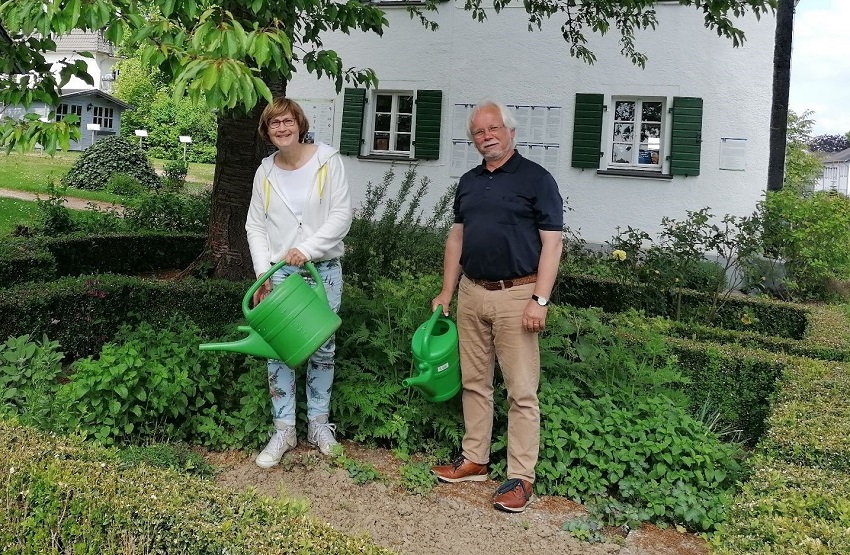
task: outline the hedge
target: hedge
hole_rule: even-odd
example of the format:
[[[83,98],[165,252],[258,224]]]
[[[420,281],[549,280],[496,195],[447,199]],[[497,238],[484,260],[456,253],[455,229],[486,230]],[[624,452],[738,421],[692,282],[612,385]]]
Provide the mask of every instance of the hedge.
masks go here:
[[[659,291],[640,284],[624,284],[615,280],[596,277],[562,273],[558,278],[553,296],[555,302],[564,303],[583,308],[598,307],[607,312],[623,312],[631,308],[644,310],[648,316],[670,316],[676,313],[676,298],[673,291]],[[759,299],[748,297],[732,296],[725,299],[716,316],[713,325],[727,329],[742,331],[754,331],[766,335],[797,339],[801,339],[806,332],[808,320],[808,309],[786,302]],[[712,296],[698,291],[681,290],[681,319],[688,320],[701,318],[712,301]]]
[[[365,537],[350,537],[308,516],[303,502],[276,501],[253,492],[230,492],[207,480],[145,465],[129,466],[120,460],[116,450],[102,448],[74,439],[45,434],[0,420],[0,471],[4,501],[0,513],[0,552],[9,555],[40,555],[44,553],[96,553],[100,555],[118,555],[130,552],[193,555],[224,553],[235,555],[319,553],[333,555],[390,555],[390,551],[375,545]]]
[[[110,340],[120,325],[137,323],[143,320],[154,323],[177,311],[185,314],[201,327],[214,333],[229,329],[232,323],[241,319],[241,300],[251,283],[220,280],[202,280],[191,278],[167,282],[130,276],[93,275],[61,278],[51,283],[30,283],[5,289],[0,296],[0,338],[29,334],[35,337],[45,334],[62,345],[66,355],[73,359],[95,354],[106,341]]]
[[[50,281],[57,277],[101,273],[137,275],[158,270],[188,267],[204,250],[206,239],[205,234],[181,234],[157,232],[142,232],[129,234],[114,234],[95,236],[70,236],[66,237],[14,239],[0,245],[0,287],[7,287],[22,283]]]

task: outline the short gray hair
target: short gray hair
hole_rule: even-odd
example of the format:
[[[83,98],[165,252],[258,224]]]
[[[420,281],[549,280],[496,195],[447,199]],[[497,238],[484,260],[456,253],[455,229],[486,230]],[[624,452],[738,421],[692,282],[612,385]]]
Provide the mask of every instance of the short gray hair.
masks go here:
[[[505,127],[510,130],[516,130],[518,123],[512,112],[503,103],[490,99],[484,99],[477,104],[473,109],[468,118],[467,125],[467,134],[469,139],[473,140],[472,129],[472,121],[477,114],[483,109],[493,107],[497,108],[499,111]]]

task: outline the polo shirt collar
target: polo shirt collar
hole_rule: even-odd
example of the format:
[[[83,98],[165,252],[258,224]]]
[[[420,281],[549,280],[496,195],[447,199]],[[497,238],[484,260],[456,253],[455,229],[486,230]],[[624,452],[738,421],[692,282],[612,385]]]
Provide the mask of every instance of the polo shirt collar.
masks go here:
[[[513,153],[506,163],[499,167],[494,171],[503,171],[509,173],[515,173],[520,164],[522,157],[515,148]],[[486,171],[490,173],[486,168],[486,160],[482,159],[482,163],[476,168],[477,175],[481,175]]]

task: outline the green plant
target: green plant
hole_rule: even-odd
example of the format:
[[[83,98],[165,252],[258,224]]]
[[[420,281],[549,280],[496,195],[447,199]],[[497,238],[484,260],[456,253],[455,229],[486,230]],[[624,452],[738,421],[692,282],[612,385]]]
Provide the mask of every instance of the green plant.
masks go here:
[[[421,461],[419,462],[406,462],[400,467],[401,479],[400,477],[402,487],[409,492],[420,495],[424,495],[432,491],[437,483],[436,477],[431,471],[431,465],[430,461]]]
[[[188,164],[182,160],[167,160],[164,165],[164,172],[165,176],[164,185],[168,190],[179,191],[185,186],[186,178],[188,171]]]
[[[204,233],[208,231],[210,216],[210,192],[204,192],[193,195],[188,195],[165,191],[149,193],[133,199],[129,199],[125,204],[124,218],[130,230],[146,230],[167,231],[189,233]]]
[[[562,526],[562,530],[569,532],[571,536],[580,541],[592,543],[600,543],[606,541],[602,526],[596,519],[586,516],[582,516],[566,521]]]
[[[160,181],[145,154],[139,146],[120,136],[112,136],[100,140],[85,150],[68,173],[62,179],[63,185],[80,189],[99,190],[105,189],[113,175],[117,173],[122,173],[132,177],[148,188],[156,188],[160,187]]]
[[[121,448],[118,454],[119,460],[127,467],[145,464],[159,468],[175,470],[182,473],[192,474],[205,477],[210,477],[214,475],[214,468],[199,454],[184,444],[165,443],[140,446],[129,446]]]
[[[57,189],[51,182],[47,186],[49,196],[47,200],[43,200],[39,197],[37,204],[39,212],[36,225],[38,233],[48,236],[55,236],[65,234],[74,230],[74,227],[70,212],[65,206],[65,188]]]
[[[105,187],[106,191],[124,197],[133,197],[141,195],[147,188],[139,182],[139,180],[130,175],[123,173],[113,173],[109,179]]]
[[[381,476],[375,467],[370,463],[365,463],[346,456],[340,449],[332,458],[333,463],[337,466],[345,469],[348,473],[350,478],[358,485],[362,485],[372,481],[380,480]]]
[[[403,275],[418,275],[435,272],[441,267],[446,235],[450,226],[451,202],[454,192],[454,186],[449,188],[433,209],[432,215],[425,219],[420,207],[424,195],[432,185],[426,176],[416,184],[416,166],[411,165],[406,170],[394,198],[387,199],[387,192],[394,183],[396,175],[394,166],[385,173],[382,183],[375,186],[371,182],[367,184],[366,197],[355,217],[346,241],[347,248],[343,260],[350,282],[368,290],[381,278],[399,278]]]
[[[785,263],[786,275],[783,282],[794,294],[801,298],[827,300],[831,297],[829,287],[831,280],[844,280],[850,273],[850,199],[842,195],[820,192],[802,197],[790,189],[768,193],[760,208],[764,215],[764,254],[769,258],[781,258]]]
[[[57,397],[68,408],[66,426],[79,429],[107,445],[129,438],[139,441],[163,439],[182,440],[191,436],[193,429],[193,416],[214,405],[224,384],[220,383],[222,355],[198,351],[196,346],[203,342],[199,328],[186,318],[174,316],[162,329],[143,323],[134,328],[123,326],[113,342],[103,345],[98,359],[88,358],[75,361],[69,382],[60,387]]]
[[[54,397],[59,386],[57,379],[61,373],[63,354],[58,343],[44,336],[39,340],[33,340],[28,334],[16,337],[9,337],[0,347],[0,400],[3,412],[10,412],[19,416],[23,422],[49,428],[56,406]]]

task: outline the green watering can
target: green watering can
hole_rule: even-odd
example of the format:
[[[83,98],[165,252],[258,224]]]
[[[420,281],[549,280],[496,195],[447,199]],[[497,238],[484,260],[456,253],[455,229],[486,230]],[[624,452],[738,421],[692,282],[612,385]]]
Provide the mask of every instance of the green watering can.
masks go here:
[[[403,381],[405,387],[416,387],[428,401],[442,402],[454,397],[461,388],[461,379],[458,344],[458,333],[455,323],[443,316],[441,304],[434,312],[430,319],[418,327],[413,336],[411,346],[415,368],[420,372],[416,375]]]
[[[242,353],[282,361],[292,368],[302,364],[327,341],[341,324],[340,318],[330,307],[322,279],[312,262],[306,262],[305,267],[316,282],[315,287],[310,287],[300,274],[292,274],[272,289],[271,293],[252,310],[249,306],[252,296],[269,277],[287,262],[280,261],[264,274],[249,288],[242,302],[242,309],[249,326],[238,326],[239,331],[247,332],[248,336],[237,342],[201,344],[199,350],[221,350]]]

